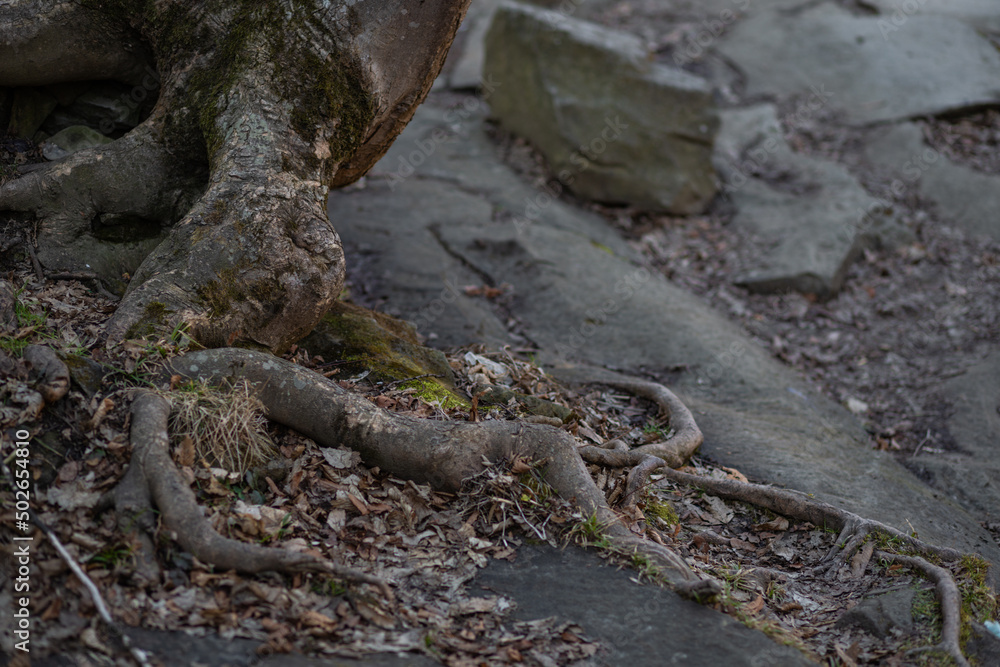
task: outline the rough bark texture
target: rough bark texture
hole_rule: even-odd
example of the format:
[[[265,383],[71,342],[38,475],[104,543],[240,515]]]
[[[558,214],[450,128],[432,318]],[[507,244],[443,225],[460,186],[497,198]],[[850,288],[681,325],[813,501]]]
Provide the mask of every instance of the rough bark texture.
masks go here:
[[[345,277],[341,242],[325,211],[328,187],[344,185],[362,176],[386,150],[430,89],[469,0],[372,0],[350,1],[288,0],[189,3],[178,0],[88,0],[78,3],[17,0],[0,6],[0,87],[114,78],[137,85],[158,83],[159,97],[151,115],[125,137],[105,147],[85,150],[0,187],[0,210],[26,212],[35,217],[40,260],[47,271],[97,271],[111,286],[130,273],[125,296],[108,329],[112,339],[138,335],[188,322],[195,337],[208,346],[244,342],[279,351],[308,333],[339,294]],[[107,225],[138,225],[143,231],[122,245],[109,246],[98,232]]]

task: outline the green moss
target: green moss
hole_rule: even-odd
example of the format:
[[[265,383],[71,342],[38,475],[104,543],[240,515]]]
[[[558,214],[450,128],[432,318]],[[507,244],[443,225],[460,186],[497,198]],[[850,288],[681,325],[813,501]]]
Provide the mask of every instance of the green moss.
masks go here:
[[[368,379],[375,382],[398,383],[402,388],[414,388],[417,395],[427,402],[437,403],[446,408],[457,407],[467,410],[471,407],[466,399],[455,393],[453,373],[443,354],[419,344],[414,328],[408,323],[346,302],[338,302],[333,306],[313,332],[298,344],[314,355],[320,355],[328,362],[336,362],[343,376],[369,371]]]
[[[646,500],[644,508],[645,512],[660,519],[670,526],[679,524],[679,517],[672,504],[668,501],[655,499],[651,497]]]
[[[434,378],[421,378],[403,383],[399,387],[406,389],[412,388],[416,390],[415,394],[427,403],[440,405],[444,409],[450,409],[454,408],[466,410],[471,409],[471,405],[469,401],[455,394],[453,390],[448,388]]]
[[[167,323],[167,317],[174,312],[161,302],[154,301],[147,304],[140,319],[127,329],[124,338],[131,339],[144,338],[156,335],[162,332]]]
[[[536,397],[515,392],[505,387],[493,386],[484,387],[481,385],[476,387],[476,392],[479,397],[479,402],[484,405],[508,406],[512,400],[522,410],[528,414],[555,418],[565,423],[570,422],[577,417],[572,410],[564,406]]]

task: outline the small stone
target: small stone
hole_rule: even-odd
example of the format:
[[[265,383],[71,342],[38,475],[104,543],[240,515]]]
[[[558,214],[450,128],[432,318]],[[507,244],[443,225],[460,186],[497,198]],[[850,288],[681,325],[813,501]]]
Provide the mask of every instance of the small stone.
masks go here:
[[[113,140],[88,127],[82,126],[72,126],[61,131],[47,140],[42,147],[43,156],[49,160],[57,160],[79,151],[111,143]]]
[[[850,412],[856,415],[862,415],[868,412],[869,408],[868,404],[862,401],[852,397],[848,397],[846,401],[846,406]]]

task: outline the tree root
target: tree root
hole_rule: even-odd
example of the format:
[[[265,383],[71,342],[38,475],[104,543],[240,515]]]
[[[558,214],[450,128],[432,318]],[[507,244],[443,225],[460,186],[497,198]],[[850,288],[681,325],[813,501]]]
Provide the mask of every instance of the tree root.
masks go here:
[[[217,349],[190,353],[170,360],[166,366],[169,373],[216,384],[242,378],[256,385],[268,417],[293,429],[326,447],[347,447],[358,451],[367,465],[447,491],[458,491],[464,480],[484,470],[484,460],[493,461],[518,457],[544,462],[544,478],[560,496],[574,503],[585,516],[593,516],[605,529],[605,535],[615,549],[629,553],[640,552],[661,568],[664,577],[678,592],[692,596],[710,596],[722,590],[717,582],[700,578],[676,553],[633,534],[619,519],[593,481],[577,451],[577,441],[566,432],[549,426],[500,421],[469,423],[431,421],[388,412],[315,373],[270,355],[241,349]]]
[[[828,574],[836,571],[862,546],[869,535],[880,534],[916,552],[937,557],[948,562],[959,560],[966,554],[953,549],[931,545],[880,522],[864,518],[835,506],[815,500],[800,492],[774,488],[731,479],[718,480],[684,473],[665,467],[663,462],[650,457],[643,464],[638,477],[645,478],[654,469],[658,469],[670,481],[698,488],[723,498],[745,502],[790,517],[817,525],[835,528],[841,531],[834,547],[823,559]],[[960,666],[969,665],[960,649],[961,595],[952,573],[916,555],[903,555],[876,550],[874,554],[877,559],[895,562],[921,572],[934,582],[943,617],[942,640],[935,646],[916,650],[940,650],[953,657]],[[629,487],[639,483],[638,479],[634,482],[630,474]]]
[[[959,560],[964,554],[958,550],[929,544],[880,522],[865,518],[835,506],[813,499],[801,492],[776,488],[730,479],[719,480],[680,472],[669,468],[662,467],[658,470],[669,480],[702,489],[723,498],[745,502],[783,515],[841,531],[835,545],[822,561],[837,567],[847,562],[869,535],[880,534],[918,552],[935,556],[949,562]]]
[[[630,450],[625,444],[617,440],[610,441],[601,446],[586,446],[579,449],[581,457],[587,462],[612,467],[641,466],[647,457],[656,457],[672,468],[682,467],[703,442],[703,436],[691,413],[678,397],[661,384],[637,379],[629,379],[617,376],[602,377],[594,381],[624,390],[655,402],[669,422],[673,434],[662,442],[648,444]]]
[[[961,595],[953,577],[947,569],[932,564],[922,558],[915,556],[907,556],[880,551],[875,551],[875,558],[894,562],[922,572],[935,583],[935,592],[941,606],[943,621],[941,642],[935,646],[918,648],[911,652],[939,650],[951,656],[960,667],[970,667],[960,648],[961,606]]]
[[[16,300],[15,295],[15,291],[9,282],[0,277],[0,335],[14,332],[17,328],[17,320],[15,308]]]
[[[156,394],[143,391],[133,403],[130,439],[133,447],[131,463],[128,472],[114,493],[120,525],[150,529],[152,521],[151,514],[153,504],[160,510],[163,527],[182,547],[200,560],[226,570],[231,569],[250,574],[266,571],[326,573],[346,580],[378,586],[388,600],[394,599],[386,582],[369,575],[336,565],[309,553],[250,545],[223,537],[212,529],[197,503],[195,496],[170,459],[167,426],[170,409],[169,401]],[[140,556],[144,577],[156,576],[157,571],[148,565],[152,560],[152,552]],[[147,538],[136,542],[145,550],[152,550],[152,545]]]

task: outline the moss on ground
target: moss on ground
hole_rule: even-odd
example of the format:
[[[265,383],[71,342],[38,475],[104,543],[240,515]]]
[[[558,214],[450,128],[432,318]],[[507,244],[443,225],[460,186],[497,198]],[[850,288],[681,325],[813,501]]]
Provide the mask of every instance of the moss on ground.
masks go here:
[[[369,379],[375,382],[396,383],[402,388],[415,388],[418,396],[428,402],[436,402],[445,407],[470,408],[468,400],[456,393],[452,370],[441,352],[421,345],[412,324],[345,302],[338,302],[332,307],[312,333],[298,344],[314,355],[320,355],[328,362],[335,362],[343,375],[369,372]]]

